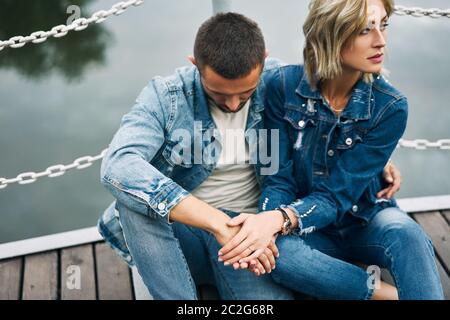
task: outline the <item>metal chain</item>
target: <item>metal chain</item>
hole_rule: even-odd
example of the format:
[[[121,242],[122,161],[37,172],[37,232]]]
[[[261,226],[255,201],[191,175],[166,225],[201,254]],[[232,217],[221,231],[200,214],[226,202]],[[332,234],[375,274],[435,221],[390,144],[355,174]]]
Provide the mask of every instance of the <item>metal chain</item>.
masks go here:
[[[47,176],[51,178],[60,176],[64,174],[69,170],[75,168],[80,170],[91,166],[96,161],[102,159],[105,155],[108,149],[104,149],[98,156],[86,156],[78,158],[68,165],[64,165],[60,164],[51,166],[39,173],[31,172],[25,172],[20,174],[15,178],[10,179],[0,178],[0,189],[4,189],[10,184],[16,183],[23,184],[27,184],[34,183],[39,178]],[[425,139],[409,140],[401,139],[396,148],[409,148],[419,150],[424,150],[432,148],[443,150],[450,150],[450,139],[442,139],[435,142],[431,142]]]
[[[424,9],[419,7],[412,7],[410,8],[398,5],[395,8],[394,13],[401,16],[410,15],[414,17],[425,17],[423,16],[434,18],[438,18],[445,17],[450,18],[450,9],[444,10],[437,8]]]
[[[20,48],[29,42],[37,44],[46,41],[49,36],[56,38],[63,37],[73,30],[80,31],[85,29],[92,23],[100,23],[104,21],[111,15],[120,15],[131,6],[138,6],[144,2],[144,0],[130,0],[119,2],[113,5],[110,10],[101,10],[96,12],[89,18],[79,18],[75,20],[69,25],[58,25],[54,27],[49,31],[37,31],[32,33],[28,36],[16,36],[12,37],[8,40],[2,41],[0,39],[0,51],[7,47],[16,48]],[[450,18],[450,9],[444,10],[437,8],[424,9],[419,7],[412,7],[410,8],[398,5],[394,9],[395,14],[402,16],[409,15],[416,17],[422,17],[427,16],[433,18],[445,17]]]
[[[418,150],[425,150],[430,148],[434,148],[442,150],[450,150],[450,139],[442,139],[435,142],[431,142],[427,140],[423,139],[411,140],[407,140],[401,139],[397,147],[400,148],[410,148]]]
[[[130,0],[126,1],[122,1],[115,4],[108,10],[101,10],[96,12],[89,18],[79,18],[75,20],[69,25],[64,25],[64,24],[53,27],[50,31],[37,31],[32,33],[28,36],[15,36],[5,41],[0,41],[0,51],[7,47],[16,48],[20,48],[29,42],[37,44],[46,41],[48,37],[53,36],[51,37],[57,38],[65,36],[71,31],[80,31],[85,29],[92,23],[100,23],[104,21],[112,15],[120,15],[131,6],[138,6],[144,2],[143,0]]]
[[[99,155],[95,156],[88,156],[80,157],[75,160],[69,165],[64,165],[60,164],[51,166],[45,170],[41,172],[37,173],[33,172],[26,172],[19,174],[16,178],[8,179],[4,178],[0,178],[0,189],[4,189],[9,185],[15,183],[23,184],[27,184],[34,183],[39,178],[47,176],[51,178],[61,176],[67,171],[75,168],[80,170],[89,167],[96,161],[104,157],[108,149],[104,149]]]

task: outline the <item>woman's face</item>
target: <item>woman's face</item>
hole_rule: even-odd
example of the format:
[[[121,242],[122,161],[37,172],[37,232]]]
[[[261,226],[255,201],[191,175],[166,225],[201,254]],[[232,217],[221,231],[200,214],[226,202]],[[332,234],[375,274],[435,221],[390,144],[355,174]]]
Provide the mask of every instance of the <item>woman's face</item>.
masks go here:
[[[381,0],[367,0],[368,4],[368,24],[364,30],[355,38],[353,42],[345,45],[342,51],[343,68],[350,71],[358,71],[366,73],[381,73],[384,58],[388,21],[387,13]]]

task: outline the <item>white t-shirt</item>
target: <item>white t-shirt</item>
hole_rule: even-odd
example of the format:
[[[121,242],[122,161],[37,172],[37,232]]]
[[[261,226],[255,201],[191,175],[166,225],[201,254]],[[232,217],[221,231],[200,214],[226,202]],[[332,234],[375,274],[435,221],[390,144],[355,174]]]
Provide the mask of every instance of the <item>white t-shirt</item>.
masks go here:
[[[242,109],[235,113],[226,113],[216,106],[210,103],[210,109],[211,115],[221,136],[222,150],[216,167],[208,178],[191,193],[196,197],[217,208],[222,208],[238,212],[257,213],[258,201],[260,194],[260,189],[256,177],[254,165],[249,164],[249,150],[247,142],[245,139],[245,131],[250,105],[250,99]]]

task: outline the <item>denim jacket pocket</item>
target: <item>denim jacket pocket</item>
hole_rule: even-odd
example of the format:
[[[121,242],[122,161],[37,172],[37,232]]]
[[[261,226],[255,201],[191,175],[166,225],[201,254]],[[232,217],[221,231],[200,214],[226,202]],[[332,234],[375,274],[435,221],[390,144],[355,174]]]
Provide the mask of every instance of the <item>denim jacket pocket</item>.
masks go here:
[[[310,145],[309,140],[311,137],[311,130],[315,129],[317,125],[317,120],[303,113],[298,111],[288,110],[283,119],[288,122],[292,130],[290,130],[290,137],[293,142],[293,150],[302,150]]]
[[[363,140],[363,135],[361,131],[356,128],[352,126],[348,126],[346,127],[341,127],[338,139],[337,138],[336,148],[343,151],[349,149],[353,148],[356,143],[364,141]]]

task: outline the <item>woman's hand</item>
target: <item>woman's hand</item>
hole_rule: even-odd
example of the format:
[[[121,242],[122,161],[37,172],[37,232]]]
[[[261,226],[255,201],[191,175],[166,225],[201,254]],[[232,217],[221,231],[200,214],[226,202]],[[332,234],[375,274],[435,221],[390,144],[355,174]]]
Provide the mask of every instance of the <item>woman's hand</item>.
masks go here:
[[[256,260],[252,260],[249,262],[250,266],[250,270],[254,272],[258,276],[262,274],[269,273],[274,269],[276,264],[275,259],[279,257],[278,249],[275,244],[276,236],[271,240],[271,242],[269,245],[260,256]],[[247,264],[247,261],[240,264],[242,266]],[[261,269],[262,266],[262,271]]]
[[[389,161],[387,165],[385,167],[383,173],[385,179],[389,184],[390,185],[386,188],[377,193],[377,197],[379,198],[383,198],[383,197],[388,199],[392,198],[394,194],[398,192],[400,190],[400,186],[402,182],[401,174],[399,170],[395,167],[392,161]]]
[[[284,220],[280,212],[276,211],[270,211],[258,214],[242,214],[228,221],[227,225],[231,227],[242,225],[241,229],[219,252],[219,256],[226,266],[236,263],[248,263],[259,258],[269,246],[275,250],[275,256],[279,255],[275,245],[274,240],[275,234],[279,231]],[[270,263],[270,257],[267,257]],[[273,255],[274,251],[270,250]]]
[[[279,256],[278,250],[273,243],[273,248],[270,244],[265,250],[256,260],[251,260],[248,264],[247,262],[239,263],[237,262],[232,265],[235,270],[239,269],[247,269],[252,272],[257,276],[262,275],[266,273],[271,273],[272,270],[275,269],[275,257]]]
[[[275,261],[274,254],[278,257],[278,250],[274,243],[273,246],[270,246],[271,249],[267,248],[263,254],[257,259],[249,262],[239,263],[237,262],[233,263],[233,267],[235,270],[240,269],[247,269],[253,273],[258,276],[267,272],[271,272],[271,271],[275,266]],[[230,241],[240,231],[241,227],[239,224],[235,226],[231,224],[232,225],[225,225],[217,230],[214,234],[215,237],[219,243],[219,244],[224,245]],[[219,261],[222,261],[221,257],[219,257]]]

